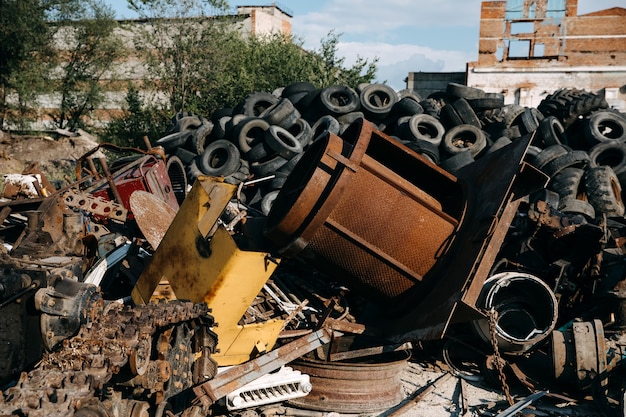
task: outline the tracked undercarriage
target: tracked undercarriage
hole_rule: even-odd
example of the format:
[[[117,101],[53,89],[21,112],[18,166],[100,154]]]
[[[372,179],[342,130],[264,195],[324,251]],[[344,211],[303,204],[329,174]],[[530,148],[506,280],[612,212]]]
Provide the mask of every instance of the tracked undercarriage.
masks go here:
[[[188,406],[188,388],[216,375],[217,365],[210,356],[217,343],[217,337],[209,328],[214,324],[206,304],[175,301],[152,304],[130,308],[115,302],[104,303],[102,299],[97,299],[88,311],[90,318],[80,329],[77,335],[62,342],[60,347],[46,355],[34,369],[21,375],[16,386],[6,390],[0,398],[0,415],[19,414],[33,416],[144,416],[149,410],[152,415],[164,416],[166,410],[180,410]]]

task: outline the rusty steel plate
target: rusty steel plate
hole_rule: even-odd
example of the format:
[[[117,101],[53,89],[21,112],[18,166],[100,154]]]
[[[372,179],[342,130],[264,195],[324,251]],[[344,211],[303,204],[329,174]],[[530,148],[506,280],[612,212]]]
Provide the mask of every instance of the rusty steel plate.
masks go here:
[[[168,203],[151,193],[139,190],[132,193],[129,200],[130,206],[138,226],[141,231],[152,247],[156,250],[177,213]]]

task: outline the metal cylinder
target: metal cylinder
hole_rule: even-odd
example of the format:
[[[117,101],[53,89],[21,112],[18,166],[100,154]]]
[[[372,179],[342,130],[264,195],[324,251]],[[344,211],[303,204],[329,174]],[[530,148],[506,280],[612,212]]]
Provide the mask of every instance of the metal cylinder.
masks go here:
[[[503,272],[495,275],[486,280],[480,294],[477,306],[487,312],[494,310],[497,314],[497,322],[491,323],[489,318],[477,320],[472,323],[480,336],[487,342],[491,342],[493,336],[491,326],[495,324],[495,331],[498,348],[503,352],[511,354],[522,354],[547,337],[552,331],[556,324],[558,313],[557,301],[554,292],[540,279],[530,274],[517,272]]]
[[[312,389],[307,396],[288,401],[289,403],[307,409],[343,413],[372,413],[387,410],[401,402],[404,398],[402,386],[401,375],[408,365],[408,352],[399,352],[393,355],[378,356],[368,362],[327,362],[303,357],[289,365],[310,377]]]
[[[444,253],[462,214],[464,205],[462,190],[454,177],[426,161],[414,152],[372,127],[371,123],[361,119],[351,125],[341,137],[328,132],[319,137],[298,163],[282,188],[268,216],[266,235],[281,247],[285,257],[300,255],[314,261],[316,265],[326,265],[333,275],[346,278],[349,284],[360,287],[364,295],[383,303],[393,304],[398,297],[421,285],[424,276]]]

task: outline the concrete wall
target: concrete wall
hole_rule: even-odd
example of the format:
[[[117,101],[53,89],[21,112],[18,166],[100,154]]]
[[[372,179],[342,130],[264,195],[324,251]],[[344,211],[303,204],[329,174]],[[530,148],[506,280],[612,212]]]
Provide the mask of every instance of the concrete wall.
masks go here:
[[[626,9],[620,8],[609,9],[581,16],[577,16],[577,0],[511,0],[507,1],[488,1],[482,2],[478,60],[467,64],[467,84],[492,92],[505,93],[507,103],[515,103],[527,106],[537,106],[546,95],[559,88],[577,88],[593,91],[606,88],[607,100],[614,107],[626,112]]]
[[[407,88],[415,91],[423,98],[427,98],[430,94],[441,91],[445,91],[448,84],[453,83],[466,84],[466,74],[463,72],[410,72],[406,81],[407,83]]]

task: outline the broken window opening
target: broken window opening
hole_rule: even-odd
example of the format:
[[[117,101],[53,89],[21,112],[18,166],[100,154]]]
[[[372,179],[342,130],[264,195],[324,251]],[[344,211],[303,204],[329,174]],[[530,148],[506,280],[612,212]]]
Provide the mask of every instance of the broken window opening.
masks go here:
[[[498,46],[500,47],[497,47],[495,54],[496,59],[501,62],[503,60],[504,56],[504,47],[502,46]]]
[[[532,22],[512,22],[510,26],[510,35],[527,34],[534,33],[534,23]]]
[[[530,55],[530,40],[510,40],[508,50],[508,58],[528,58]]]
[[[537,43],[534,45],[533,52],[533,57],[543,57],[545,54],[545,44],[541,43]]]
[[[534,1],[530,6],[528,12],[528,18],[531,19],[535,19],[536,17],[536,4]]]
[[[522,19],[524,16],[524,0],[507,0],[507,3],[505,17],[506,20],[511,20]]]
[[[561,19],[565,17],[566,7],[566,0],[548,0],[547,3],[546,17],[554,19]]]

